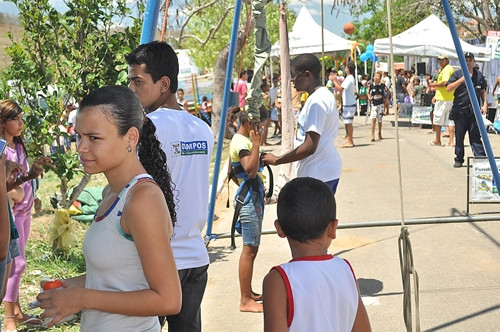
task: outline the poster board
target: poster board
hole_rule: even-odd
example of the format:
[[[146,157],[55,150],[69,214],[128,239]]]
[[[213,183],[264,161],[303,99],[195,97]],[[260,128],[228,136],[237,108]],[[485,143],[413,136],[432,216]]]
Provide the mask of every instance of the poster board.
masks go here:
[[[411,116],[411,123],[414,124],[424,124],[431,125],[430,112],[430,107],[426,106],[413,106],[413,110]]]
[[[500,31],[488,31],[488,33],[486,39],[486,47],[490,49],[491,55],[491,59],[500,59]]]
[[[471,174],[470,178],[472,191],[471,196],[472,201],[500,201],[500,197],[498,191],[491,169],[488,159],[486,158],[482,159],[474,158],[473,160]],[[495,159],[498,168],[500,169],[500,159]]]

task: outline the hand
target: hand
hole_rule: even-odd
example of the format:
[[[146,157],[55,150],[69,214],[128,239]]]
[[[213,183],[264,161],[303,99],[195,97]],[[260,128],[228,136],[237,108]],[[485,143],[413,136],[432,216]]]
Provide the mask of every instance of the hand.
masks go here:
[[[13,161],[7,160],[5,166],[6,164],[6,182],[11,185],[15,183],[17,181],[17,177],[18,175],[25,176],[27,175],[23,165]]]
[[[39,156],[33,163],[31,167],[28,175],[30,179],[34,179],[40,176],[42,179],[44,171],[43,166],[47,166],[53,168],[54,168],[52,160],[48,157],[44,156]]]
[[[261,162],[266,165],[276,165],[277,161],[278,158],[273,154],[271,153],[267,153],[262,155],[261,156]]]
[[[250,139],[252,140],[252,144],[255,146],[256,146],[260,145],[261,137],[261,133],[259,129],[255,130],[251,130],[250,133]]]
[[[69,285],[64,281],[62,281],[64,289],[50,290],[39,293],[36,298],[40,303],[40,308],[45,309],[41,316],[43,318],[55,316],[46,327],[50,328],[67,316],[77,313],[83,309],[83,294],[85,289],[71,285]]]
[[[487,114],[487,107],[482,107],[481,110],[481,114]]]

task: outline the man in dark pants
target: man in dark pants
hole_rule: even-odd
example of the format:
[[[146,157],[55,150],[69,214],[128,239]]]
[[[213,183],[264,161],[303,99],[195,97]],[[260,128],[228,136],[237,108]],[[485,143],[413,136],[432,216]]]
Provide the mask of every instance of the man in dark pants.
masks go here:
[[[179,67],[177,55],[170,45],[164,42],[155,41],[140,46],[127,56],[129,85],[130,89],[136,93],[145,111],[157,128],[156,134],[167,157],[167,163],[175,189],[177,221],[171,241],[172,248],[176,262],[182,289],[182,308],[179,314],[167,317],[169,332],[201,332],[201,304],[207,282],[208,274],[209,256],[201,233],[207,221],[207,213],[209,186],[209,170],[214,140],[212,131],[205,122],[182,109],[176,99]],[[162,327],[165,322],[165,316],[159,317]]]
[[[464,143],[465,133],[468,132],[470,145],[473,151],[474,157],[486,156],[479,129],[468,93],[464,76],[462,70],[457,70],[452,75],[448,81],[446,91],[454,91],[454,99],[452,108],[450,112],[449,118],[455,122],[455,162],[453,166],[458,168],[463,166],[464,161]],[[485,115],[487,111],[486,94],[487,83],[481,72],[474,68],[475,63],[474,54],[468,51],[465,55],[468,69],[468,73],[471,77],[474,88],[478,101],[481,106],[481,113]]]

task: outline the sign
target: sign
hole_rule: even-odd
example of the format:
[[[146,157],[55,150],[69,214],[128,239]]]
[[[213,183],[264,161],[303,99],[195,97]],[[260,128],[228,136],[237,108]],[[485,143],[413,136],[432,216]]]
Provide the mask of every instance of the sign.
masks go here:
[[[472,173],[471,177],[472,187],[472,200],[500,200],[500,197],[492,173],[488,159],[474,159],[472,166]],[[495,159],[498,168],[500,168],[500,159]]]
[[[432,125],[432,123],[430,117],[430,107],[424,106],[413,106],[413,108],[411,116],[411,123],[414,124],[425,124]]]
[[[500,31],[488,31],[488,34],[486,38],[486,42],[485,47],[489,49],[490,49],[491,59],[500,59]]]

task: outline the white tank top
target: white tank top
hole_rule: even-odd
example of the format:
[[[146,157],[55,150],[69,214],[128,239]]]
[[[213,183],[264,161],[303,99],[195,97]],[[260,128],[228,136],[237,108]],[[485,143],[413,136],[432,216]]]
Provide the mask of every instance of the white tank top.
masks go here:
[[[288,311],[287,315],[289,331],[318,331],[347,332],[352,330],[358,307],[358,292],[354,274],[348,262],[340,258],[328,255],[311,256],[293,260],[280,266],[274,267],[281,275],[285,284],[287,295]]]
[[[133,178],[120,193],[109,209],[101,216],[95,216],[92,224],[84,237],[83,250],[86,262],[86,288],[107,291],[132,291],[150,288],[144,274],[136,247],[131,236],[123,232],[120,223],[120,219],[128,191],[140,180],[153,180],[148,174],[142,174]],[[104,332],[113,331],[160,331],[160,327],[158,317],[134,317],[88,309],[82,311],[81,324],[81,331],[100,331]]]

